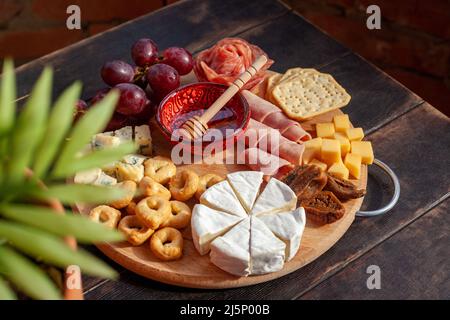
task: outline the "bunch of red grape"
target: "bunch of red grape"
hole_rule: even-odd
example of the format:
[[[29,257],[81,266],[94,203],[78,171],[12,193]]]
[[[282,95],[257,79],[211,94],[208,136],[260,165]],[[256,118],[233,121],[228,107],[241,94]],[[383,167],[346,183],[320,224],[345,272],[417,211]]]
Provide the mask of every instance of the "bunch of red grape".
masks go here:
[[[136,66],[133,66],[122,60],[114,60],[105,63],[101,70],[101,76],[103,80],[109,87],[98,91],[91,101],[91,105],[102,99],[108,92],[111,88],[118,89],[120,93],[120,97],[115,114],[109,126],[109,129],[123,126],[127,124],[136,124],[140,122],[146,122],[153,113],[155,104],[159,103],[167,94],[180,86],[180,76],[190,73],[193,67],[194,62],[191,53],[184,48],[176,47],[172,47],[165,49],[160,57],[157,45],[153,40],[145,38],[135,42],[131,49],[131,56]],[[78,114],[84,113],[87,107],[81,100],[77,105],[77,110]]]

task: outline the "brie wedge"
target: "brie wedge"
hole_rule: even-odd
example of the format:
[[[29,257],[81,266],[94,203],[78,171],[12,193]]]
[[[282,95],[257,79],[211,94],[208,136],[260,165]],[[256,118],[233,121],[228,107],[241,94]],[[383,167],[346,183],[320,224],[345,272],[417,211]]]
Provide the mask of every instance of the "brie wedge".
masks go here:
[[[207,254],[210,250],[210,243],[219,236],[223,235],[239,222],[244,219],[243,218],[223,212],[215,210],[201,204],[195,205],[192,213],[191,224],[193,240],[194,245],[199,253],[202,255]]]
[[[226,212],[237,216],[246,217],[248,216],[227,180],[221,182],[214,185],[207,190],[207,192],[204,192],[200,199],[200,203],[210,207],[217,210]]]
[[[243,171],[232,173],[227,175],[227,179],[247,212],[250,212],[259,193],[259,190],[262,183],[263,177],[263,173],[255,171]]]
[[[261,194],[256,201],[251,213],[255,215],[281,212],[286,211],[291,211],[295,209],[297,201],[297,197],[293,191],[289,186],[278,180],[272,177],[269,182]]]
[[[248,276],[250,273],[250,253],[249,249],[250,237],[250,216],[239,223],[223,236],[216,238],[211,244],[211,251],[210,256],[211,262],[221,269],[234,275],[239,276]]]
[[[251,267],[251,274],[264,274],[281,270],[283,267],[285,259],[286,244],[276,237],[264,222],[263,222],[256,216],[251,216],[250,243]]]
[[[258,218],[281,240],[286,244],[286,261],[290,261],[297,253],[300,246],[301,238],[305,227],[306,221],[304,208],[300,207],[295,210],[290,212],[282,212],[275,214],[259,215]]]

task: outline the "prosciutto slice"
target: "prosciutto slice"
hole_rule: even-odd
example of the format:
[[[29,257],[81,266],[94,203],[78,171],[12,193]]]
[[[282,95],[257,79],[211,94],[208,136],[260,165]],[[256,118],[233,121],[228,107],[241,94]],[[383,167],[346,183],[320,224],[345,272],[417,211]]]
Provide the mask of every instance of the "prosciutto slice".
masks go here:
[[[311,139],[311,135],[303,129],[298,122],[288,118],[279,108],[268,101],[263,99],[249,91],[245,90],[242,93],[248,102],[251,112],[251,117],[255,120],[260,122],[279,131],[282,135],[288,139],[298,143],[301,143],[307,140]]]
[[[266,152],[258,148],[249,148],[244,151],[245,162],[251,169],[255,171],[259,171],[263,172],[267,176],[275,176],[273,175],[281,176],[292,170],[293,166],[288,161]]]
[[[195,59],[194,71],[199,81],[208,81],[227,85],[228,86],[255,61],[255,59],[262,55],[268,56],[261,48],[251,44],[244,40],[239,38],[224,38],[212,47],[199,53]],[[273,64],[273,60],[268,59],[268,61],[261,69],[243,88],[250,89],[264,80],[266,70]]]
[[[254,148],[256,147],[273,155],[278,156],[288,161],[293,164],[297,165],[301,164],[304,150],[304,145],[296,143],[284,137],[276,130],[264,124],[253,119],[250,119],[247,131],[240,137],[240,141],[243,141],[248,148]]]

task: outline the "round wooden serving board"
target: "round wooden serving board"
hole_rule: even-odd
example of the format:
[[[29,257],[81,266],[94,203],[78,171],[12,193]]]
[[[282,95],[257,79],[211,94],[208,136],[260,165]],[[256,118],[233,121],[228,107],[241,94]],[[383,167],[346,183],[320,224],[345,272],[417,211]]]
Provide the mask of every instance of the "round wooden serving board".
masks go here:
[[[277,272],[263,275],[243,277],[237,277],[223,271],[211,263],[208,255],[200,256],[193,245],[190,227],[182,231],[185,238],[183,256],[181,260],[169,262],[160,261],[151,253],[148,242],[136,248],[127,242],[100,244],[96,246],[108,257],[124,267],[144,277],[161,282],[184,287],[216,289],[249,286],[278,278],[295,271],[316,259],[329,249],[343,236],[354,220],[355,214],[361,207],[364,198],[344,202],[346,212],[343,218],[331,224],[319,225],[307,220],[299,251],[293,259],[285,264],[283,269]],[[188,168],[196,172],[200,175],[208,173],[215,173],[224,177],[229,173],[238,171],[249,170],[248,166],[233,164],[216,164],[208,165],[201,163],[182,165],[178,169]],[[170,157],[171,148],[169,144],[160,133],[155,123],[151,123],[151,129],[155,154]],[[302,125],[306,130],[311,129],[314,123],[332,121],[332,117],[337,114],[343,114],[339,109],[312,119]],[[352,181],[358,184],[359,188],[366,188],[367,182],[367,165],[362,167],[361,177],[359,181]],[[88,214],[92,207],[77,205],[76,210],[83,214]],[[196,202],[192,199],[188,204],[192,207]]]

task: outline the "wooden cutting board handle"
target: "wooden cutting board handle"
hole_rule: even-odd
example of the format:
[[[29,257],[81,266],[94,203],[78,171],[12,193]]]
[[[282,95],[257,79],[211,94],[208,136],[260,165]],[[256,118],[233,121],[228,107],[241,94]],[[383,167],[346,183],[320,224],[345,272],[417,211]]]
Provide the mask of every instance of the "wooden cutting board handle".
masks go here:
[[[256,59],[254,63],[245,70],[229,87],[203,114],[199,119],[202,123],[206,125],[223,107],[250,79],[266,64],[268,60],[265,55],[262,55]]]

